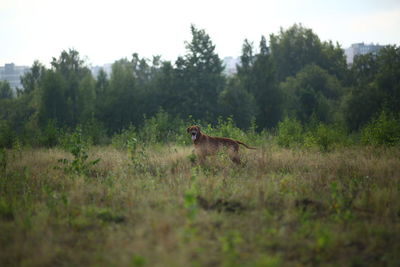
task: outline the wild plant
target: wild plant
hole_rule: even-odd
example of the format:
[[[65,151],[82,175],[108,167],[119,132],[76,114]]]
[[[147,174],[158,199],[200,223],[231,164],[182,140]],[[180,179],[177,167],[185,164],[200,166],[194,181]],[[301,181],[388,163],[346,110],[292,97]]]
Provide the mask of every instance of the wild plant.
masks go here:
[[[380,114],[378,118],[374,119],[361,130],[361,142],[364,144],[377,146],[381,145],[392,146],[400,144],[400,122],[395,117],[390,115],[383,111]]]
[[[7,167],[7,154],[5,149],[4,148],[0,148],[0,175],[4,175],[6,173]]]
[[[127,148],[130,156],[131,163],[134,169],[139,172],[143,173],[147,171],[148,169],[148,158],[149,158],[144,145],[140,146],[138,146],[138,141],[136,138],[132,137],[133,138],[128,139],[126,143]]]
[[[90,169],[100,161],[100,158],[90,161],[87,159],[89,158],[88,151],[88,142],[83,138],[82,134],[82,130],[79,126],[70,137],[70,141],[64,144],[66,150],[72,154],[73,158],[72,160],[65,158],[57,160],[58,162],[64,165],[63,170],[68,173],[73,173],[79,175],[89,175]]]
[[[190,224],[195,220],[198,213],[198,209],[199,209],[197,201],[198,192],[198,188],[197,179],[198,173],[201,167],[197,166],[193,168],[192,167],[191,174],[190,185],[189,189],[186,190],[184,194],[184,207],[186,211],[186,215],[187,219]]]
[[[279,122],[277,132],[277,143],[281,146],[287,148],[297,145],[297,146],[302,144],[304,140],[303,132],[303,128],[300,122],[295,119],[292,119],[287,117],[281,122]]]

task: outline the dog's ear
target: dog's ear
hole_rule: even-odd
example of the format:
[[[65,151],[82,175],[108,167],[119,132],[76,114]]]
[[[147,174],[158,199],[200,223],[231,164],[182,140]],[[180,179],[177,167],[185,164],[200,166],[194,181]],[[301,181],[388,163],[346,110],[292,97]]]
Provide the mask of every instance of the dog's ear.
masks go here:
[[[196,128],[197,126],[198,131],[200,131],[200,129],[201,131],[200,126],[197,125]]]
[[[189,128],[188,126],[187,131],[189,134],[190,127]]]

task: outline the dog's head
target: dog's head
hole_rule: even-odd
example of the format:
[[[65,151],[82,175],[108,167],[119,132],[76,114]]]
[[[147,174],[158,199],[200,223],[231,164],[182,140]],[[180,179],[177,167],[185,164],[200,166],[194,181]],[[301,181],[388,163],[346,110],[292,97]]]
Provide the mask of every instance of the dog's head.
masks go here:
[[[187,132],[191,135],[192,140],[194,141],[198,139],[200,135],[200,127],[195,125],[196,126],[191,126],[187,128]]]

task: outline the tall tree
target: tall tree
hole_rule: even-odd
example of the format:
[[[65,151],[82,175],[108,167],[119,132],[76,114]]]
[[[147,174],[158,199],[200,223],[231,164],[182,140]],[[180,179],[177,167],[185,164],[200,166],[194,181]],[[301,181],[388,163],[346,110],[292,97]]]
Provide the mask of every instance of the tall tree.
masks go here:
[[[282,100],[282,96],[276,81],[276,75],[275,68],[270,56],[269,49],[267,46],[265,37],[262,36],[259,47],[260,51],[255,60],[253,68],[253,80],[256,82],[252,92],[256,98],[260,111],[260,113],[257,120],[260,126],[270,128],[276,126],[281,118]]]
[[[380,50],[378,54],[368,54],[355,57],[351,70],[352,76],[352,85],[350,93],[345,100],[345,116],[348,128],[352,130],[357,130],[383,110],[400,117],[400,48],[396,46],[389,46]]]
[[[54,122],[60,127],[71,126],[71,120],[70,111],[68,105],[68,101],[66,97],[67,86],[65,80],[60,73],[53,70],[48,70],[43,77],[41,82],[42,86],[41,94],[41,98],[39,110],[39,125],[42,127],[46,127],[50,122]]]
[[[134,73],[134,63],[125,59],[121,59],[113,63],[111,76],[110,80],[109,89],[106,93],[105,102],[103,108],[100,112],[99,117],[105,124],[110,132],[120,131],[131,124],[139,124],[142,114],[139,114],[138,109],[138,105],[140,96],[137,91],[136,80]]]
[[[219,93],[223,90],[225,81],[223,74],[223,64],[215,50],[215,46],[212,42],[210,36],[204,30],[200,30],[191,24],[192,41],[186,43],[187,54],[183,58],[179,57],[176,62],[177,72],[176,78],[178,79],[177,87],[180,91],[182,101],[181,104],[183,116],[191,115],[196,119],[201,119],[216,120],[218,109],[217,103]]]
[[[276,74],[274,66],[265,37],[262,36],[259,47],[259,53],[255,55],[253,53],[253,45],[246,40],[243,45],[242,50],[241,63],[238,67],[238,78],[241,85],[245,90],[255,97],[258,112],[257,117],[257,124],[262,128],[266,127],[269,128],[274,127],[279,121],[281,117],[282,103],[282,96],[276,82]]]
[[[79,57],[79,52],[71,48],[69,51],[63,51],[58,59],[54,58],[51,63],[52,69],[48,71],[40,81],[42,89],[41,98],[41,102],[39,112],[40,121],[43,126],[47,125],[48,120],[56,121],[58,127],[75,127],[79,122],[80,124],[91,119],[84,116],[93,116],[93,113],[85,111],[89,105],[94,106],[94,82],[90,71],[83,60]]]
[[[338,112],[341,97],[343,94],[343,89],[340,82],[335,76],[331,75],[325,70],[314,64],[312,64],[307,66],[297,73],[294,77],[290,77],[280,84],[281,89],[285,96],[285,109],[286,115],[297,118],[304,123],[308,123],[313,115],[317,119],[326,123],[333,122],[334,114]]]
[[[7,81],[0,81],[0,99],[11,99],[13,97],[13,93],[12,89],[10,85]]]
[[[23,87],[23,89],[20,94],[27,94],[34,91],[35,89],[39,88],[40,84],[40,82],[46,70],[44,66],[38,61],[34,61],[34,62],[30,70],[21,77],[21,83]]]
[[[240,81],[237,76],[229,78],[225,89],[220,93],[218,101],[219,105],[221,108],[221,114],[225,117],[232,116],[237,126],[241,128],[249,128],[252,122],[256,117],[258,113],[257,105],[256,100],[253,95],[245,89]]]
[[[310,29],[305,28],[301,25],[295,24],[293,26],[286,30],[281,29],[279,35],[271,34],[270,37],[270,45],[272,57],[276,67],[278,80],[282,81],[288,77],[293,76],[307,65],[311,64],[315,64],[327,70],[331,75],[335,75],[341,80],[346,79],[346,63],[344,54],[338,43],[335,47],[331,42],[321,42],[318,36]]]

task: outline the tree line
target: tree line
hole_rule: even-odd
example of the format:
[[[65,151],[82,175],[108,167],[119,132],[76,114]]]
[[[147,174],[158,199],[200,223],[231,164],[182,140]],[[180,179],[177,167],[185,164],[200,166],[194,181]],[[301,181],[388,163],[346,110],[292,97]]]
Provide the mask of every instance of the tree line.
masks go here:
[[[154,116],[161,111],[168,114],[169,118],[178,118],[215,124],[219,118],[232,117],[239,128],[246,129],[255,123],[258,130],[273,129],[286,118],[294,119],[305,125],[312,122],[340,125],[349,132],[357,131],[383,112],[397,119],[400,113],[400,51],[398,46],[387,46],[375,54],[358,55],[351,66],[347,65],[343,50],[338,43],[323,41],[311,29],[295,24],[287,29],[281,29],[278,34],[270,34],[269,41],[263,35],[258,45],[245,39],[236,74],[228,76],[224,74],[223,62],[215,50],[215,45],[206,31],[191,25],[192,39],[186,42],[186,54],[177,58],[175,62],[163,61],[159,55],[150,59],[144,58],[135,53],[130,57],[114,61],[109,77],[103,69],[94,78],[87,64],[75,49],[64,50],[58,57],[52,59],[50,68],[46,68],[42,63],[35,61],[30,70],[21,79],[22,87],[15,96],[6,82],[0,82],[0,128],[4,141],[10,136],[16,136],[28,143],[35,143],[42,134],[61,129],[74,129],[79,125],[85,125],[94,132],[110,136],[132,126],[141,127],[146,119]]]

